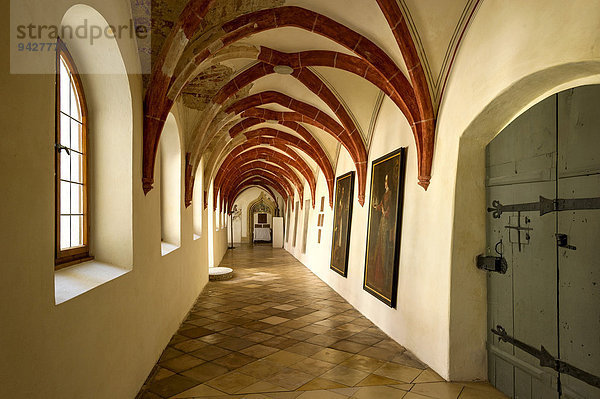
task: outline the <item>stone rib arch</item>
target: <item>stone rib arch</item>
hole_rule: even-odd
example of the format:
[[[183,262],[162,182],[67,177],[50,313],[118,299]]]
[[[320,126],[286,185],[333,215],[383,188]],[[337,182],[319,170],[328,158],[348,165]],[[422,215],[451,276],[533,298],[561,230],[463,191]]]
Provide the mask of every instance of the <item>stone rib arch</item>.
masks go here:
[[[295,147],[302,151],[314,160],[321,169],[327,181],[330,201],[330,206],[333,206],[334,172],[330,162],[325,152],[320,147],[320,145],[308,131],[300,125],[289,123],[288,127],[299,132],[299,134],[312,140],[317,157],[311,156],[309,145],[296,136],[271,128],[264,128],[254,131],[246,132],[246,139],[255,145],[267,145],[278,149],[292,157],[297,157],[297,154],[291,153],[287,147]],[[242,149],[234,150],[237,146],[244,143],[244,140],[239,140],[239,134],[228,143],[223,143],[221,149],[215,149],[211,156],[209,164],[211,164],[205,173],[205,186],[208,186],[218,171],[225,160],[222,156],[226,156],[233,150],[237,151],[232,155],[239,155]],[[312,184],[312,173],[308,175],[304,174],[305,178]],[[257,120],[258,124],[263,122]]]
[[[238,191],[235,191],[233,197],[232,204],[234,204],[238,197],[246,191],[252,188],[258,188],[265,191],[271,196],[274,201],[277,201],[277,198],[272,188],[265,184],[261,184],[260,183],[256,184],[250,184],[242,189]]]
[[[280,186],[276,182],[271,182],[259,176],[252,177],[254,178],[246,180],[233,189],[231,199],[228,199],[228,204],[232,205],[237,197],[245,190],[249,187],[258,186],[264,188],[268,190],[273,190],[282,196],[285,202],[287,202],[288,198],[286,191]]]
[[[288,164],[296,169],[306,178],[310,185],[316,184],[316,181],[308,164],[296,153],[292,150],[283,146],[273,146],[282,152],[266,147],[257,147],[260,143],[256,141],[248,141],[235,148],[227,157],[222,164],[215,178],[215,187],[219,188],[230,166],[241,160],[248,162],[254,160],[261,159],[278,164]]]
[[[284,189],[288,195],[288,197],[294,197],[294,189],[292,185],[286,180],[272,172],[262,169],[253,169],[236,178],[235,180],[229,183],[226,187],[227,191],[224,196],[228,201],[230,200],[229,195],[232,189],[240,184],[246,180],[251,179],[257,176],[263,177],[267,182],[271,182],[276,183]],[[229,209],[231,202],[225,202],[225,208]],[[299,197],[303,200],[303,194],[299,192]]]
[[[221,184],[221,191],[226,193],[225,188],[228,187],[228,183],[235,180],[235,176],[239,176],[249,170],[262,169],[270,171],[279,174],[295,185],[295,186],[299,192],[304,190],[304,186],[294,171],[286,164],[275,164],[260,160],[255,160],[248,162],[244,160],[230,164]]]
[[[244,134],[249,140],[254,139],[259,139],[261,143],[272,146],[279,144],[296,147],[305,153],[315,161],[321,170],[327,182],[330,204],[333,207],[333,197],[334,181],[335,175],[332,167],[324,151],[318,147],[323,152],[320,152],[300,138],[273,128],[263,128],[251,131]]]
[[[323,100],[342,122],[343,127],[327,114],[307,104],[298,109],[322,120],[322,124],[330,128],[327,132],[333,135],[349,152],[355,164],[359,185],[358,196],[360,204],[364,204],[366,185],[366,161],[367,157],[366,148],[361,134],[350,116],[341,103],[329,88],[313,73],[303,68],[295,71],[292,75],[302,83],[311,91]],[[253,81],[274,72],[273,67],[263,63],[259,63],[238,75],[220,89],[213,99],[216,103],[211,106],[207,116],[201,123],[203,127],[198,128],[202,132],[209,128],[212,119],[219,113],[219,105],[224,103],[242,88]],[[203,134],[198,134],[192,144],[192,154],[196,154],[196,164],[210,138]],[[314,125],[320,128],[322,125]]]
[[[224,177],[232,167],[241,163],[248,162],[259,159],[263,159],[267,161],[280,165],[289,165],[297,169],[307,181],[310,187],[313,207],[315,206],[316,184],[316,180],[310,168],[301,157],[292,150],[284,146],[274,146],[285,153],[279,152],[269,148],[260,147],[254,148],[259,142],[251,140],[237,147],[230,153],[221,166],[215,178],[214,193],[213,201],[216,201],[218,193],[221,189],[223,185]]]
[[[214,56],[217,63],[223,54],[216,55],[221,50],[252,34],[282,27],[296,27],[325,37],[347,48],[367,63],[368,67],[359,70],[366,77],[382,76],[387,78],[388,89],[383,91],[389,94],[391,85],[398,93],[403,86],[406,93],[408,85],[413,88],[411,96],[400,96],[403,100],[407,98],[405,115],[412,115],[415,107],[408,104],[414,97],[419,113],[411,124],[416,138],[420,184],[426,189],[430,180],[434,141],[435,118],[426,80],[418,54],[398,5],[393,0],[378,0],[378,4],[389,24],[409,71],[410,82],[388,55],[375,44],[358,33],[331,19],[313,11],[293,6],[287,6],[247,13],[230,21],[202,36],[203,43],[191,40],[215,0],[191,0],[186,6],[167,39],[154,66],[145,100],[144,121],[143,182],[145,194],[152,188],[155,158],[158,140],[166,117],[179,93],[176,84],[183,72],[197,67],[204,61]],[[364,156],[358,155],[355,160],[359,184],[359,201],[364,204],[364,196],[362,180],[366,181],[366,151]],[[326,66],[331,60],[313,53],[298,56],[299,61],[320,63]],[[241,56],[254,58],[256,51],[252,48],[231,50]],[[192,170],[197,167],[197,158],[203,156],[188,148],[192,159]],[[355,145],[357,132],[352,129],[348,129]],[[195,54],[194,59],[181,58],[185,54]],[[340,66],[348,66],[341,55]],[[394,98],[394,102],[401,106],[401,98]],[[360,154],[360,147],[355,146],[356,153]],[[303,66],[299,70],[304,73],[307,69]],[[268,49],[262,54],[265,60]],[[381,80],[379,85],[384,86]]]

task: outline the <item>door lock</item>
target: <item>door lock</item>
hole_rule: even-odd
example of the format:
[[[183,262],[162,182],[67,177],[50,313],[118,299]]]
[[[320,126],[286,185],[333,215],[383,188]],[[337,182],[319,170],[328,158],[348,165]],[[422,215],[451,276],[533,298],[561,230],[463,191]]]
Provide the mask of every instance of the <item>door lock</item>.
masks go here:
[[[478,255],[476,259],[476,265],[478,269],[487,271],[494,272],[501,274],[506,274],[508,267],[507,261],[503,256],[503,242],[501,239],[495,246],[495,252],[500,256],[490,256]]]
[[[556,236],[557,246],[563,248],[572,250],[576,250],[576,247],[568,244],[568,235],[560,233],[558,233],[554,236]]]

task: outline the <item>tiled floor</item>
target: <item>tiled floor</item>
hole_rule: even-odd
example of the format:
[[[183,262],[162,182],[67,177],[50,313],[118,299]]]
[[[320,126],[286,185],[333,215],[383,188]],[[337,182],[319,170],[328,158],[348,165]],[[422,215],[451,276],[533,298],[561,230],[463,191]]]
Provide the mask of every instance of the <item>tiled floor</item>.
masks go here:
[[[262,245],[241,247],[227,253],[220,265],[235,268],[234,279],[209,283],[175,336],[171,341],[137,397],[141,399],[172,398],[330,398],[479,399],[506,398],[486,383],[447,383],[405,349],[389,338],[336,293],[285,251]]]

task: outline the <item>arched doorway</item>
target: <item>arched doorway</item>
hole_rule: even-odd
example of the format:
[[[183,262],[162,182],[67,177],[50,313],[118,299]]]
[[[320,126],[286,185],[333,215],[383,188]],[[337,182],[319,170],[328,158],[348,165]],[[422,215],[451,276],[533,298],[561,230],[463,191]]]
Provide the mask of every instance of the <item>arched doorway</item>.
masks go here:
[[[550,96],[524,112],[501,132],[486,148],[487,234],[487,254],[478,259],[479,266],[489,270],[487,277],[488,299],[488,374],[491,383],[511,397],[526,398],[594,398],[600,395],[600,286],[600,261],[595,252],[600,232],[600,116],[600,85],[573,88]]]
[[[248,211],[247,215],[248,219],[247,228],[247,235],[250,239],[250,243],[254,243],[255,239],[255,229],[272,229],[272,220],[273,216],[277,216],[278,208],[277,204],[268,197],[262,190],[260,196],[248,205]],[[262,219],[262,215],[266,215],[264,220]],[[262,241],[268,241],[262,239],[265,237],[260,237]],[[259,215],[261,215],[261,220],[259,220]]]

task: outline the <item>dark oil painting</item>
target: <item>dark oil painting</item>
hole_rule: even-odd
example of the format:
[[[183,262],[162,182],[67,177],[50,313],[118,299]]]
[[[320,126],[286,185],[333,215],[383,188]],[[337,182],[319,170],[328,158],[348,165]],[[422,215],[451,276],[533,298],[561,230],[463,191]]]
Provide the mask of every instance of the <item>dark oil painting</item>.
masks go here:
[[[364,289],[389,306],[395,308],[398,279],[399,251],[401,232],[402,213],[406,152],[406,148],[401,148],[372,162],[371,182],[367,239],[367,247],[365,264]]]
[[[352,217],[353,193],[354,187],[354,172],[350,172],[341,176],[336,179],[336,186],[334,207],[333,235],[330,268],[346,278],[347,275],[351,225]]]

